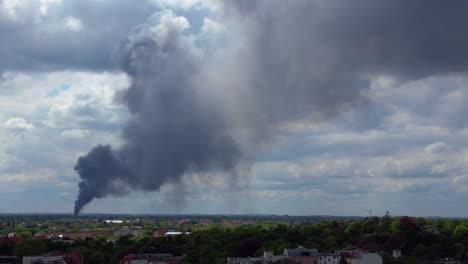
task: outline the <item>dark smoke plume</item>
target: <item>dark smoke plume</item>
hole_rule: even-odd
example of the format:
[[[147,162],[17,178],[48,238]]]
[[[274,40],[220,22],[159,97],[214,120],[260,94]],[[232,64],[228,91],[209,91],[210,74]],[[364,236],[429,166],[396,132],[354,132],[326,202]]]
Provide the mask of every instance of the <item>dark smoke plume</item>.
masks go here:
[[[224,2],[223,21],[227,28],[216,49],[207,55],[195,33],[188,33],[188,21],[169,12],[153,15],[146,24],[136,28],[118,51],[121,67],[131,78],[131,85],[120,99],[128,107],[131,117],[123,132],[124,145],[114,150],[108,146],[97,146],[85,156],[80,158],[75,168],[82,180],[75,208],[76,214],[91,200],[109,195],[120,195],[130,190],[157,191],[164,183],[180,181],[183,175],[191,172],[215,170],[234,170],[240,160],[252,153],[257,144],[269,138],[278,124],[305,119],[326,120],[350,109],[360,109],[372,102],[366,93],[373,77],[384,75],[400,80],[410,80],[435,75],[463,73],[468,69],[467,1],[407,0],[386,1],[364,0],[347,1],[299,0],[292,1],[274,0],[235,0]]]
[[[123,44],[120,51],[122,68],[131,78],[132,83],[121,99],[127,106],[132,115],[123,132],[125,144],[115,151],[109,146],[96,146],[85,156],[80,158],[75,168],[82,180],[79,185],[80,191],[76,201],[74,213],[78,214],[85,205],[95,198],[101,198],[109,194],[118,195],[130,189],[148,191],[157,191],[165,182],[177,182],[187,172],[215,169],[232,170],[240,156],[240,151],[227,130],[224,121],[217,111],[199,97],[191,81],[193,74],[197,72],[198,59],[195,51],[189,49],[189,41],[181,33],[188,26],[186,20],[180,17],[175,17],[170,13],[161,13],[152,18],[160,24],[152,25],[144,25],[135,29],[131,34],[127,42]]]

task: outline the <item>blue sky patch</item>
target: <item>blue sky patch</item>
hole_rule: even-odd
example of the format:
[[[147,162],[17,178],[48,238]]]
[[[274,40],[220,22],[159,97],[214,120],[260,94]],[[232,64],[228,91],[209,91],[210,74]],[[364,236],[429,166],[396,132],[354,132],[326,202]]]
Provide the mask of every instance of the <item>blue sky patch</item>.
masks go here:
[[[53,89],[48,92],[47,97],[55,97],[59,95],[61,93],[70,89],[70,85],[68,84],[61,84],[61,85]]]

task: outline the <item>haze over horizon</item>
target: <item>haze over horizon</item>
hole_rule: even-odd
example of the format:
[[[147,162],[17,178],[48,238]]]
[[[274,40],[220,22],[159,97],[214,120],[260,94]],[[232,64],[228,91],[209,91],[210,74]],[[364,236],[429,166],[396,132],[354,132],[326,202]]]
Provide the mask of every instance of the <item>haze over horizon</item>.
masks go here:
[[[82,213],[201,214],[248,214],[365,216],[371,208],[374,215],[384,215],[387,210],[394,215],[467,217],[468,191],[468,35],[467,1],[386,1],[358,0],[350,2],[317,0],[280,1],[256,0],[145,0],[141,1],[81,0],[0,0],[0,213],[52,212],[57,213]]]

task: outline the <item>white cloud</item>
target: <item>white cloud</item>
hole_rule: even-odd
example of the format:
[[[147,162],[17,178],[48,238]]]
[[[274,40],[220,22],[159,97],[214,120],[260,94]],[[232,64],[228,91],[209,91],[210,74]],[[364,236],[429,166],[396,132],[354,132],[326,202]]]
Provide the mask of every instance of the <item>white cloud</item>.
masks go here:
[[[72,16],[69,16],[64,19],[64,24],[65,28],[71,31],[76,32],[80,31],[83,29],[83,25],[80,19],[77,18]]]
[[[128,77],[122,73],[106,73],[76,72],[64,71],[62,72],[38,73],[7,73],[8,78],[0,83],[0,104],[3,109],[0,113],[0,118],[6,118],[19,115],[26,119],[41,123],[51,128],[55,128],[60,131],[72,129],[97,130],[106,129],[106,126],[120,124],[125,118],[126,111],[124,107],[115,103],[114,98],[115,92],[128,86]]]
[[[17,118],[13,117],[4,122],[4,127],[6,128],[19,131],[23,131],[30,130],[34,128],[33,124],[27,122],[22,118]]]
[[[25,6],[27,3],[27,1],[21,0],[3,0],[1,3],[2,11],[7,15],[14,18],[15,17],[17,16],[18,9]]]
[[[46,16],[50,7],[53,5],[62,3],[62,0],[40,0],[40,7],[39,9],[42,16]]]
[[[209,34],[215,34],[223,32],[225,30],[225,26],[221,23],[217,21],[213,20],[209,18],[204,18],[204,20],[202,28],[201,27],[202,32]]]
[[[425,148],[425,151],[431,154],[434,153],[439,153],[444,151],[447,150],[448,147],[447,144],[446,144],[442,142],[436,142],[429,145]]]
[[[221,1],[217,0],[149,0],[152,2],[164,8],[170,8],[186,10],[193,9],[202,9],[215,10],[219,8],[221,4]]]
[[[37,20],[37,16],[47,16],[50,8],[55,5],[62,3],[62,0],[6,0],[2,0],[0,3],[0,7],[4,14],[9,16],[10,18],[17,19],[26,14],[25,11],[32,15],[33,13]]]
[[[89,134],[90,134],[88,130],[78,129],[69,129],[71,130],[66,130],[62,131],[61,136],[68,138],[81,138],[89,136]]]

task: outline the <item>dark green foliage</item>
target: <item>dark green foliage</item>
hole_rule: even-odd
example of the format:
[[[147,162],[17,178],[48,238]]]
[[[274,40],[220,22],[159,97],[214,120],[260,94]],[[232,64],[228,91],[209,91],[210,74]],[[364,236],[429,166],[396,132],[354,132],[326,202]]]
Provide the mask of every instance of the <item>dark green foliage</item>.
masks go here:
[[[0,241],[0,255],[11,255],[13,254],[13,250],[15,246],[15,243],[11,241]]]
[[[431,219],[404,217],[393,217],[387,215],[383,217],[373,217],[357,220],[289,221],[276,222],[268,221],[234,227],[225,227],[219,224],[220,220],[215,219],[213,224],[209,227],[198,228],[194,226],[195,221],[184,223],[184,228],[192,230],[192,234],[179,236],[157,238],[149,236],[155,228],[169,226],[163,221],[156,222],[146,219],[138,219],[130,224],[141,224],[147,236],[141,237],[123,236],[112,242],[103,237],[85,240],[77,240],[73,245],[42,239],[29,238],[35,232],[47,232],[48,228],[58,226],[69,231],[84,229],[98,230],[117,226],[93,220],[60,220],[41,220],[41,224],[25,219],[6,217],[2,223],[5,232],[15,231],[26,238],[22,243],[0,241],[0,255],[15,254],[19,256],[41,254],[45,252],[79,250],[85,257],[85,263],[118,263],[123,256],[130,253],[171,253],[175,255],[185,255],[184,262],[198,264],[225,263],[227,257],[259,256],[265,251],[272,251],[276,254],[282,254],[284,248],[292,248],[301,245],[308,248],[315,248],[322,252],[330,252],[350,246],[360,247],[365,250],[385,253],[384,263],[429,263],[438,257],[452,257],[468,264],[468,220]],[[404,257],[396,259],[390,257],[393,248],[402,250]]]
[[[33,239],[31,240],[27,240],[20,243],[18,243],[14,246],[14,250],[13,250],[15,255],[20,257],[28,255],[37,255],[42,254],[47,252],[47,246],[49,242],[47,240],[43,239]]]

